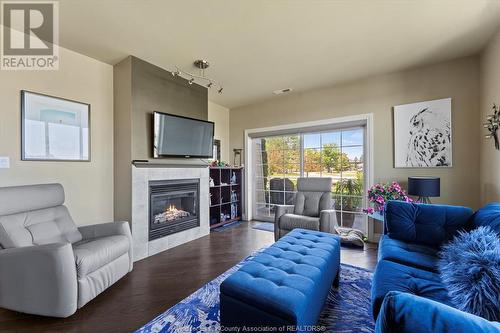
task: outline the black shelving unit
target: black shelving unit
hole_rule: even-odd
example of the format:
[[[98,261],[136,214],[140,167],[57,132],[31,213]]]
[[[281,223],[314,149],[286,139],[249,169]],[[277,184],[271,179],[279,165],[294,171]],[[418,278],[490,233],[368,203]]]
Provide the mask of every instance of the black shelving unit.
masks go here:
[[[242,218],[243,183],[243,168],[239,167],[210,167],[210,228],[218,227],[232,222],[241,220]]]

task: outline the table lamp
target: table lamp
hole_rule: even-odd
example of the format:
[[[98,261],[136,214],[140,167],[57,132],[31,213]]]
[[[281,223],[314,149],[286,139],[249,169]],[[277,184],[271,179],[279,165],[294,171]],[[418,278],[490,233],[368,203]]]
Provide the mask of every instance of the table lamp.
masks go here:
[[[417,196],[418,198],[416,202],[430,204],[431,202],[429,198],[432,197],[440,197],[440,177],[415,176],[413,177],[408,177],[408,194],[413,196]]]

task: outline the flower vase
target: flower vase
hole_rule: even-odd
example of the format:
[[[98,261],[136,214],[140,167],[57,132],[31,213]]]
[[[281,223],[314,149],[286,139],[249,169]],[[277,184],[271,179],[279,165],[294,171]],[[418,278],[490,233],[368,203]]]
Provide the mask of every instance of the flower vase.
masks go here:
[[[374,208],[375,208],[375,212],[378,212],[383,215],[384,210],[384,206],[383,204],[375,203]]]

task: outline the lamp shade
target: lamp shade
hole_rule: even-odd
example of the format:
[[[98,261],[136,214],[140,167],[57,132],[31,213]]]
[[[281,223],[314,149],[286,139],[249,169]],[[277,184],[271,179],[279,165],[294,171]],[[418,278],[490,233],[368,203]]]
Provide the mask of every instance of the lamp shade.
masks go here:
[[[408,194],[413,196],[426,197],[440,197],[440,177],[408,177]]]

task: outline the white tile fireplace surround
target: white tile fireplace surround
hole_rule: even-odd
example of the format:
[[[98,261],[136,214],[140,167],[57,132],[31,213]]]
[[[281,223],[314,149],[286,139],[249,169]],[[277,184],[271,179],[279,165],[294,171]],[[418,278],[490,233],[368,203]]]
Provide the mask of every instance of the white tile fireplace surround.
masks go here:
[[[209,169],[206,167],[188,167],[184,168],[176,167],[140,167],[132,166],[132,233],[133,241],[134,261],[136,261],[209,234]],[[200,226],[163,237],[149,241],[149,181],[172,180],[181,180],[183,179],[199,179],[200,184],[199,193],[200,197],[199,212]]]

